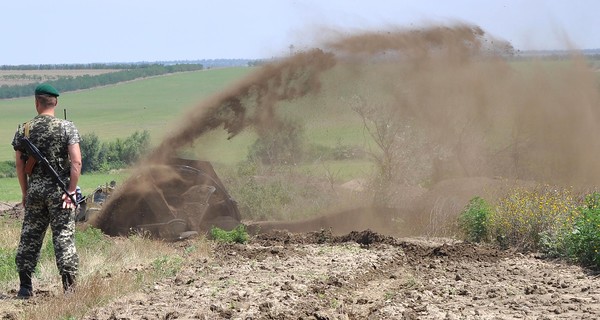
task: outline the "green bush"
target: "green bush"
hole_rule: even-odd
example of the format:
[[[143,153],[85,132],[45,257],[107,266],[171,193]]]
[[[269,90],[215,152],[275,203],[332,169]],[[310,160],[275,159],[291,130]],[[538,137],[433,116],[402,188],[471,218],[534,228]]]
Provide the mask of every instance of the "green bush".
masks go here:
[[[303,156],[303,161],[314,161],[321,160],[319,161],[333,160],[340,161],[344,160],[365,159],[367,155],[366,151],[360,146],[343,144],[339,140],[334,148],[317,144],[307,144],[304,149]]]
[[[238,187],[236,191],[236,199],[240,205],[240,209],[244,211],[244,215],[250,218],[260,220],[269,219],[273,219],[281,215],[282,208],[283,208],[292,201],[292,197],[285,185],[278,180],[268,182],[258,183],[254,177],[247,177]]]
[[[16,177],[16,172],[15,161],[3,161],[1,162],[0,163],[0,178],[12,178]]]
[[[540,251],[548,256],[571,260],[587,267],[600,268],[600,193],[596,192],[589,194],[584,197],[574,197],[570,189],[563,189],[555,187],[544,186],[529,190],[518,188],[512,190],[504,197],[500,198],[496,206],[492,207],[483,199],[479,197],[473,198],[459,216],[459,226],[467,240],[475,242],[488,241],[495,242],[505,248],[511,247],[528,251]]]
[[[82,173],[94,172],[100,169],[99,155],[101,144],[98,136],[94,133],[89,133],[81,136],[80,146],[82,158]]]
[[[152,263],[153,270],[156,276],[161,277],[170,276],[174,276],[180,271],[183,264],[183,260],[181,257],[173,256],[169,256],[165,255],[155,259]]]
[[[566,246],[567,255],[572,259],[584,265],[592,266],[598,268],[600,267],[600,208],[599,204],[600,194],[594,193],[586,197],[586,205],[580,208],[580,214],[575,220],[572,232],[566,238]]]
[[[217,227],[213,227],[211,230],[211,237],[215,240],[220,242],[229,243],[245,243],[249,240],[249,236],[244,225],[240,224],[237,227],[230,231],[226,231]]]
[[[303,150],[303,127],[300,123],[290,120],[286,120],[276,124],[274,129],[260,133],[260,136],[249,149],[248,155],[248,159],[254,161],[258,160],[264,164],[296,164],[302,160]]]
[[[475,197],[469,201],[469,203],[461,213],[459,217],[459,227],[465,236],[466,240],[474,242],[481,242],[486,240],[489,237],[488,230],[489,219],[492,212],[492,208],[482,197]]]
[[[141,132],[137,131],[125,139],[118,138],[113,141],[101,143],[97,135],[93,133],[82,135],[80,145],[82,156],[82,173],[92,172],[101,171],[105,172],[114,169],[121,169],[133,164],[141,158],[148,150],[150,146],[150,133],[145,130]]]

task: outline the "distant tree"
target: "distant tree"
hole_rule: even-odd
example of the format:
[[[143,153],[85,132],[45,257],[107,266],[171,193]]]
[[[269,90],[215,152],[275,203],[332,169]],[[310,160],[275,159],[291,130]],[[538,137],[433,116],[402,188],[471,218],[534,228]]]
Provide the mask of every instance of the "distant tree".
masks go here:
[[[89,133],[81,136],[80,146],[82,157],[82,173],[92,172],[100,169],[99,154],[101,146],[98,136],[94,133]]]
[[[150,143],[150,135],[148,131],[144,130],[142,133],[137,131],[123,141],[123,145],[121,150],[120,159],[129,166],[139,160],[142,155],[148,150]]]
[[[82,160],[83,164],[82,169],[83,173],[89,172],[110,170],[123,168],[133,164],[137,161],[146,153],[150,146],[150,133],[145,130],[141,132],[136,131],[130,136],[124,139],[118,138],[114,141],[104,142],[101,143],[98,136],[94,133],[82,135],[80,146],[82,154]]]
[[[264,164],[275,164],[279,165],[286,164],[293,164],[297,163],[301,160],[303,151],[303,127],[300,123],[290,120],[284,120],[274,125],[278,128],[265,131],[254,143],[249,149],[248,158],[253,161],[258,160]]]

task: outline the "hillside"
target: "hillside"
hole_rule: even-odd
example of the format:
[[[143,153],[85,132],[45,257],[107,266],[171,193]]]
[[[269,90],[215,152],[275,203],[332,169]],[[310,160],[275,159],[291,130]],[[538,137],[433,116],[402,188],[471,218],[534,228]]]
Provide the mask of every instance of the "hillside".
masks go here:
[[[75,122],[81,133],[96,133],[101,139],[108,141],[118,138],[125,138],[137,130],[148,130],[155,141],[159,141],[171,126],[176,126],[175,120],[180,118],[183,111],[194,106],[202,99],[222,89],[253,69],[239,67],[207,70],[162,76],[109,86],[76,92],[69,92],[60,96],[56,116],[63,117],[66,108],[68,119]],[[35,115],[33,96],[26,98],[0,100],[0,108],[5,116],[0,119],[0,138],[7,143],[0,145],[0,161],[10,160],[14,157],[10,143],[18,124],[26,121]]]

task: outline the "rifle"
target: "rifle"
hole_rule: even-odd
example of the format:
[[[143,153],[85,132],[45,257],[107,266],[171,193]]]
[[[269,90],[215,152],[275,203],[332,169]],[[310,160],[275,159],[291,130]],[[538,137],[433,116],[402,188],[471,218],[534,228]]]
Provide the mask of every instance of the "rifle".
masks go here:
[[[86,199],[83,198],[78,202],[73,195],[69,193],[65,184],[60,178],[58,174],[55,170],[50,164],[48,160],[44,157],[37,147],[26,137],[22,137],[21,141],[24,145],[27,151],[28,155],[33,156],[36,162],[40,163],[45,170],[51,175],[53,179],[69,197],[76,207]]]

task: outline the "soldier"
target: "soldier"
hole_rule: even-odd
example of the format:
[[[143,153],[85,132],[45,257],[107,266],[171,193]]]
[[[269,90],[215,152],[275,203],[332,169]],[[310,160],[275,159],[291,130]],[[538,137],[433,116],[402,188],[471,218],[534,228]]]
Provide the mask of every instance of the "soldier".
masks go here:
[[[78,268],[78,257],[74,242],[75,220],[75,206],[70,199],[40,164],[32,166],[34,158],[26,152],[21,139],[26,136],[40,151],[64,182],[69,193],[75,194],[82,164],[79,142],[80,138],[78,131],[72,122],[54,117],[58,100],[59,92],[49,84],[39,84],[35,90],[35,105],[38,115],[31,120],[19,126],[12,142],[12,146],[16,152],[16,170],[22,193],[22,205],[26,209],[16,259],[16,263],[19,274],[20,286],[17,297],[27,299],[33,296],[33,290],[31,276],[38,262],[45,233],[50,224],[57,266],[61,276],[64,292],[68,292],[73,288]]]

